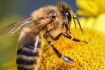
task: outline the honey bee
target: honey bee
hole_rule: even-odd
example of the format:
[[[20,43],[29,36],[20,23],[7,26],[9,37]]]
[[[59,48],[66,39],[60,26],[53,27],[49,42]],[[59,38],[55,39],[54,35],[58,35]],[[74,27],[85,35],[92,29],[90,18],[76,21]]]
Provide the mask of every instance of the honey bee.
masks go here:
[[[76,19],[78,21],[79,25],[81,24],[79,22],[76,16],[75,18],[74,15],[72,9],[67,3],[63,2],[59,2],[54,5],[47,5],[40,8],[33,12],[30,17],[22,22],[18,28],[14,28],[9,32],[13,34],[14,33],[20,29],[23,28],[20,34],[19,41],[18,49],[17,50],[17,60],[16,58],[17,68],[19,70],[38,70],[40,66],[41,55],[42,51],[41,52],[43,38],[44,39],[54,51],[58,57],[65,61],[69,63],[73,63],[74,62],[73,59],[70,58],[61,54],[55,47],[53,44],[52,40],[56,41],[57,40],[59,39],[61,35],[67,38],[77,42],[85,42],[86,44],[86,41],[78,40],[80,39],[74,38],[72,37],[70,31],[70,27],[71,23],[70,23],[72,19],[74,20]],[[82,32],[84,31],[82,30],[81,25],[80,27]],[[28,25],[25,27],[23,26]]]

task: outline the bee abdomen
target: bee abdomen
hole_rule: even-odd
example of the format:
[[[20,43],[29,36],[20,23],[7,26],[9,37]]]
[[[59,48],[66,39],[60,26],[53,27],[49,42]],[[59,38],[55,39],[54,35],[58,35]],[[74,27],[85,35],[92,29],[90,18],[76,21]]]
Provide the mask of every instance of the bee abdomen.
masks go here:
[[[40,55],[41,50],[41,46],[39,41],[38,47],[36,51],[34,51],[34,47],[31,45],[29,45],[25,46],[25,45],[19,48],[18,47],[17,54],[17,60],[16,61],[18,70],[38,70],[35,68],[38,68],[40,56],[41,54]],[[34,43],[35,43],[35,42],[34,41]]]

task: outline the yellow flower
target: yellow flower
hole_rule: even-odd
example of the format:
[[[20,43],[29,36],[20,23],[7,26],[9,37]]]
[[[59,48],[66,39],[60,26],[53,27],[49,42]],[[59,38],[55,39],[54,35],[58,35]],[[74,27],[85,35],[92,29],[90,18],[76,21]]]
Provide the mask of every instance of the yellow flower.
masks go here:
[[[77,2],[77,4],[80,9],[79,11],[78,9],[78,14],[85,16],[87,16],[92,17],[90,16],[94,17],[93,16],[95,17],[99,15],[100,14],[105,13],[105,1],[103,0],[76,0]]]
[[[80,21],[82,25],[82,27],[89,28],[91,28],[97,30],[101,32],[105,32],[104,25],[105,27],[105,1],[103,0],[76,0],[77,4],[79,8],[79,10],[77,12],[79,15],[87,17],[87,18],[82,17],[81,16]]]
[[[72,64],[63,61],[62,59],[58,58],[54,52],[54,51],[51,50],[51,48],[47,48],[47,50],[43,51],[43,54],[41,63],[40,70],[105,70],[105,50],[104,52],[105,48],[105,44],[104,43],[105,39],[104,34],[96,32],[97,31],[93,31],[88,29],[84,29],[84,33],[85,32],[83,36],[80,32],[80,30],[79,32],[77,28],[77,30],[75,29],[72,30],[72,35],[77,38],[81,39],[85,39],[85,41],[88,41],[88,44],[84,44],[81,42],[75,42],[70,40],[63,37],[62,37],[54,44],[56,47],[62,54],[67,56],[73,59],[74,61],[74,63],[70,63]],[[46,49],[45,46],[44,49]],[[46,47],[48,47],[47,45]]]

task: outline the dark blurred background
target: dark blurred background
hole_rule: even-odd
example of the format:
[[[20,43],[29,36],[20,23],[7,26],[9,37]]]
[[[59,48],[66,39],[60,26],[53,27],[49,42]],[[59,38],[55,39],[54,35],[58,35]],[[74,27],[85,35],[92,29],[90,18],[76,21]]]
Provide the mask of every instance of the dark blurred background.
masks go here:
[[[15,22],[21,19],[22,18],[26,18],[30,16],[31,12],[32,12],[38,8],[44,5],[49,4],[53,4],[61,0],[0,0],[0,28],[1,28],[7,25]],[[7,35],[3,35],[1,36],[0,37],[0,70],[16,70],[16,66],[15,62],[16,56],[16,51],[18,43],[18,35],[11,37],[10,37]],[[74,12],[76,12],[77,6],[76,8],[75,0],[63,0],[66,2],[71,5],[71,8],[72,6]]]
[[[53,4],[57,2],[57,1],[61,1],[59,0],[0,0],[0,19],[4,18],[4,17],[16,15],[20,16],[27,17],[29,16],[31,12],[40,7],[47,4]],[[75,2],[75,0],[63,0],[66,2],[71,5],[74,11],[74,13],[77,8]]]

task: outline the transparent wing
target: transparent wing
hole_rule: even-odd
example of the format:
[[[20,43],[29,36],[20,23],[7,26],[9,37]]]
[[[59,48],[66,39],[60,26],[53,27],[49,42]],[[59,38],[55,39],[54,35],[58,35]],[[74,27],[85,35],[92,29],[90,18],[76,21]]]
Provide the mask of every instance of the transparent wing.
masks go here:
[[[5,27],[0,28],[0,35],[2,35],[8,33],[11,35],[12,35],[18,31],[19,31],[25,26],[29,26],[30,27],[32,22],[32,18],[31,17],[29,18],[25,19],[27,20],[22,20],[16,23],[11,23],[13,24],[8,25]]]

